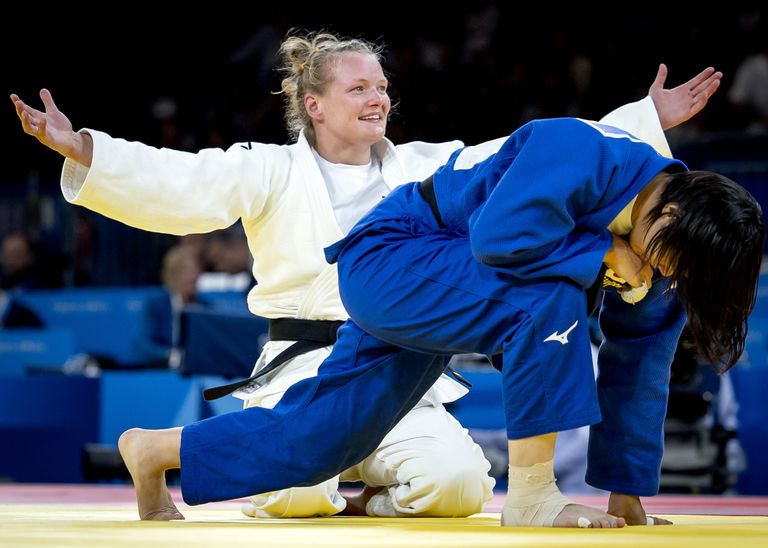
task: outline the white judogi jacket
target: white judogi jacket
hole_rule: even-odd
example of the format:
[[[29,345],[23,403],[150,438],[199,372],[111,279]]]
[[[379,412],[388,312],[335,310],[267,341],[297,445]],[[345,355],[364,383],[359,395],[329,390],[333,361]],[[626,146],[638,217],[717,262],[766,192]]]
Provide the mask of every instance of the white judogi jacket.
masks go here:
[[[345,321],[348,317],[340,300],[335,266],[326,264],[323,249],[343,237],[335,217],[325,182],[304,134],[292,145],[275,145],[249,142],[235,144],[227,150],[207,149],[195,154],[153,147],[112,137],[99,131],[84,128],[94,138],[93,164],[88,168],[70,160],[65,160],[61,180],[62,191],[67,200],[134,227],[150,231],[180,235],[207,232],[227,227],[241,218],[253,259],[253,274],[259,283],[248,294],[248,307],[253,314],[268,318],[296,318]],[[445,162],[453,151],[464,145],[459,141],[437,144],[414,142],[397,146],[385,139],[373,147],[380,160],[383,178],[390,190],[402,184],[426,178]],[[300,379],[314,374],[329,351],[321,349],[296,358],[268,377],[269,384],[247,398],[277,396],[268,406],[273,405],[286,388]],[[466,393],[466,389],[444,375],[425,397],[431,403],[452,401]],[[290,343],[285,341],[268,342],[256,366],[261,367]]]

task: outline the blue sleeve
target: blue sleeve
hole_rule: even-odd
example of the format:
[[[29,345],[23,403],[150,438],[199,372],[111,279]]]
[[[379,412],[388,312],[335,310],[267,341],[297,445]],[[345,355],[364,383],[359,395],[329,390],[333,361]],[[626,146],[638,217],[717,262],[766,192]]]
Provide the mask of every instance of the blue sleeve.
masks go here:
[[[555,276],[569,278],[584,287],[589,287],[599,273],[605,254],[611,246],[612,238],[603,225],[586,228],[581,217],[598,207],[608,188],[622,176],[627,148],[613,145],[620,139],[607,140],[598,131],[581,121],[564,119],[537,123],[522,147],[506,157],[504,147],[497,154],[497,162],[511,161],[498,175],[495,184],[484,203],[474,211],[469,220],[470,241],[475,259],[519,278],[528,279]]]
[[[674,291],[668,291],[670,281],[666,278],[657,278],[645,299],[634,305],[623,302],[617,292],[610,290],[605,291],[600,317],[600,324],[605,338],[599,353],[598,397],[603,421],[591,427],[590,433],[587,478],[589,484],[604,490],[639,496],[651,496],[658,493],[671,365],[679,337],[684,326],[686,317],[682,306]]]

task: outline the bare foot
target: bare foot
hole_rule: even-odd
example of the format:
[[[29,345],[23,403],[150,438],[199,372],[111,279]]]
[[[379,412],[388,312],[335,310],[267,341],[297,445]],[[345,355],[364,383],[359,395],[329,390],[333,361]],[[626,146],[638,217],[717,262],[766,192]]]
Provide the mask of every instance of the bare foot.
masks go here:
[[[366,508],[367,504],[371,497],[380,492],[380,491],[386,487],[372,487],[366,485],[362,491],[356,495],[352,496],[343,496],[347,503],[347,504],[344,510],[337,515],[358,516],[367,516]]]
[[[624,517],[628,525],[670,525],[674,522],[658,517],[647,516],[642,505],[639,497],[637,496],[614,492],[610,495],[608,507],[608,512],[614,515]]]
[[[615,516],[598,509],[578,504],[570,504],[565,506],[555,519],[552,526],[555,527],[580,527],[603,528],[620,528],[625,526],[626,522],[624,518]],[[590,522],[588,525],[582,519],[582,525],[579,518],[584,518]]]
[[[557,509],[551,505],[553,501],[519,507],[509,507],[505,505],[502,509],[501,526],[548,527],[575,528],[579,527],[602,528],[617,528],[626,526],[625,520],[611,515],[601,510],[573,503],[565,505],[555,517],[553,522],[551,517],[546,517]]]
[[[175,505],[167,488],[165,477],[165,470],[172,467],[168,465],[168,461],[164,458],[163,441],[162,437],[169,431],[161,431],[145,430],[136,428],[128,430],[121,435],[118,444],[121,455],[132,477],[137,497],[139,515],[141,520],[157,520],[164,521],[185,519]]]

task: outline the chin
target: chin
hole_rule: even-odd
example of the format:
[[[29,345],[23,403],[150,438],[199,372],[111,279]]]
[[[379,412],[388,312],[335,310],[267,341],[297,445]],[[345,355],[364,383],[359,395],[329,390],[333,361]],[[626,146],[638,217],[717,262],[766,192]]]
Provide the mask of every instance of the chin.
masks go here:
[[[385,136],[385,131],[377,131],[375,132],[370,132],[360,139],[363,141],[367,141],[372,145],[382,140]]]

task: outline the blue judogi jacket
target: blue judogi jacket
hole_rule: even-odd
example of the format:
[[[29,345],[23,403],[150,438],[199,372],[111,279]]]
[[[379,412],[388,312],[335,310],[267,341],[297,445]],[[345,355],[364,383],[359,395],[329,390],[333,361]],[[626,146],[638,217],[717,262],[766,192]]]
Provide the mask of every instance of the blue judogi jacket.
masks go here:
[[[604,256],[613,243],[607,226],[656,174],[662,171],[680,171],[686,169],[681,162],[663,157],[649,145],[614,127],[577,119],[553,119],[530,122],[506,138],[458,150],[434,176],[435,196],[445,227],[469,235],[473,254],[478,261],[524,280],[563,276],[586,288],[591,286],[600,272]],[[603,421],[591,428],[587,482],[604,490],[649,496],[658,492],[670,367],[685,317],[681,304],[668,290],[667,279],[657,279],[648,297],[636,305],[625,304],[615,291],[606,291],[601,312],[601,326],[605,338],[599,353],[598,397]]]
[[[678,161],[662,157],[649,145],[616,128],[578,119],[550,119],[530,122],[508,137],[493,156],[473,165],[473,161],[488,154],[488,150],[498,146],[499,140],[457,151],[435,175],[435,192],[440,211],[447,228],[469,234],[474,255],[481,262],[524,279],[551,277],[566,277],[588,288],[599,273],[603,258],[613,242],[607,226],[656,174],[662,171],[680,171],[686,167]]]

